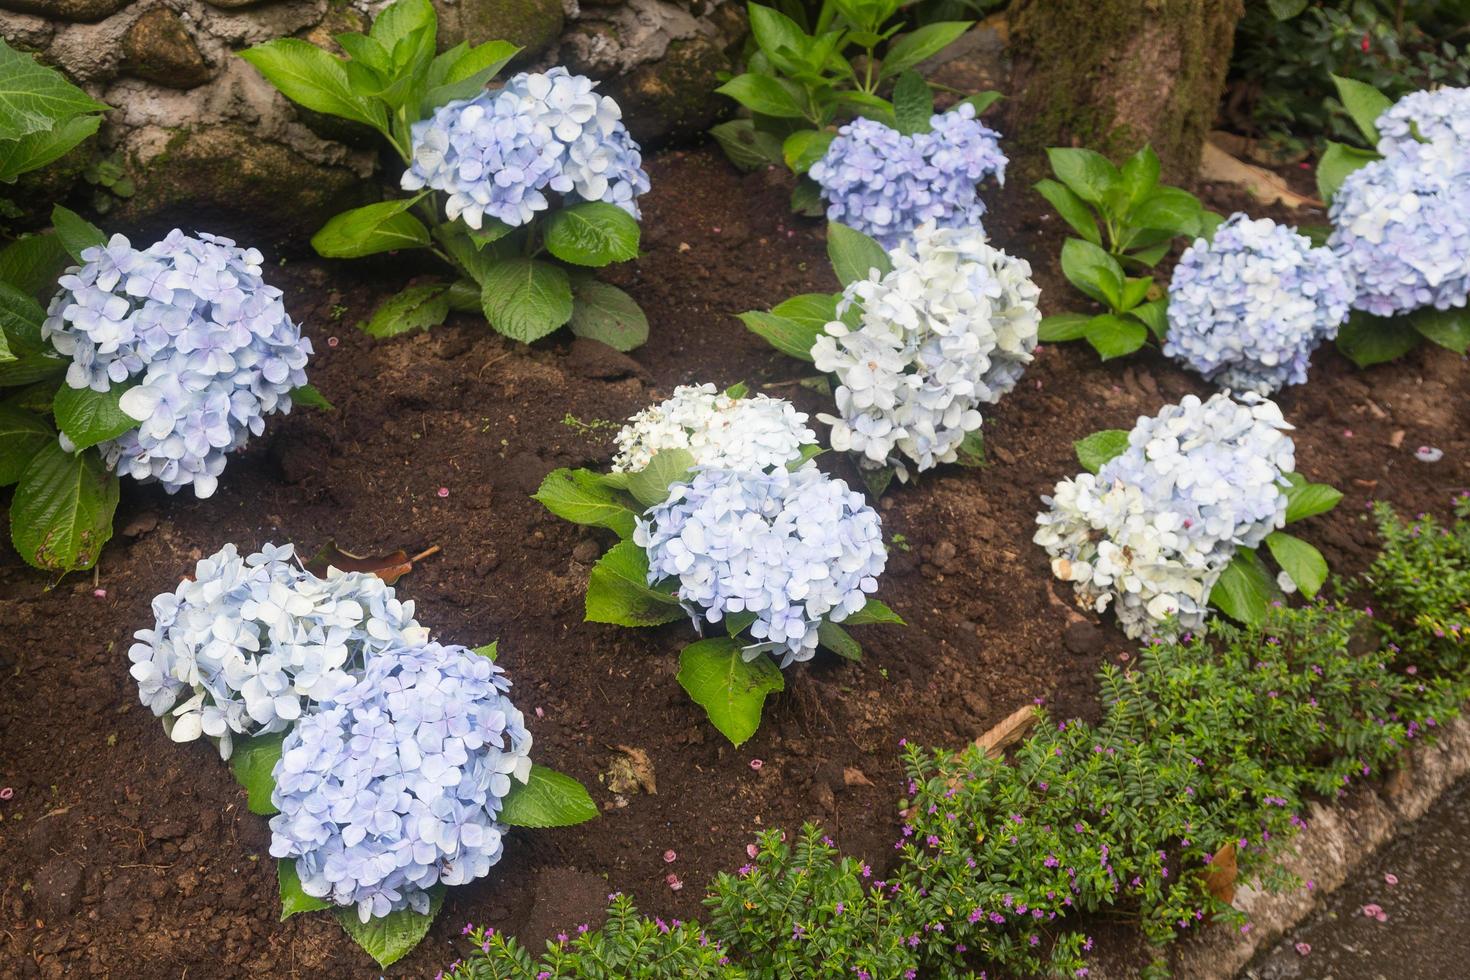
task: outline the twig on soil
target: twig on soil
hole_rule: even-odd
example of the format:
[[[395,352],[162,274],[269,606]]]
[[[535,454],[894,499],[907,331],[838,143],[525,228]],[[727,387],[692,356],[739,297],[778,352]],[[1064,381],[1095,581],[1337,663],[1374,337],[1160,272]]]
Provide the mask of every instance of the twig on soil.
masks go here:
[[[413,556],[409,560],[410,564],[415,564],[423,559],[438,553],[441,551],[441,546],[436,544]]]

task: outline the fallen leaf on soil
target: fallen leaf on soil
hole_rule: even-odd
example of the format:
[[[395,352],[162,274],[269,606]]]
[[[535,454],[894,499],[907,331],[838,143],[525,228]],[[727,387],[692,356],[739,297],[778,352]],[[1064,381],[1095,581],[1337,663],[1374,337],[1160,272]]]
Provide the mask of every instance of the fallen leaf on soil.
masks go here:
[[[1323,203],[1317,199],[1303,196],[1294,192],[1280,176],[1268,170],[1239,160],[1215,143],[1213,138],[1204,145],[1199,174],[1200,180],[1227,183],[1242,187],[1264,206],[1280,200],[1285,206],[1295,208],[1308,207],[1323,208]]]
[[[989,758],[997,759],[1002,756],[1005,748],[1020,741],[1034,724],[1037,718],[1035,706],[1028,705],[1015,711],[976,739],[976,744],[984,750]]]
[[[645,750],[618,744],[617,751],[622,754],[614,756],[605,778],[606,785],[613,793],[630,794],[642,791],[650,795],[657,795],[656,779],[653,765]]]
[[[345,572],[358,572],[375,574],[390,586],[413,569],[414,563],[439,551],[439,546],[435,545],[411,558],[401,549],[381,556],[371,557],[356,555],[339,548],[333,540],[329,542],[305,563],[306,570],[319,577],[325,577],[329,568],[336,568]]]
[[[843,771],[843,781],[846,786],[872,786],[873,784],[869,778],[858,768],[852,767],[846,767]]]
[[[1236,845],[1232,842],[1220,848],[1213,856],[1204,875],[1204,883],[1207,891],[1215,898],[1227,904],[1232,903],[1235,895],[1237,874]]]

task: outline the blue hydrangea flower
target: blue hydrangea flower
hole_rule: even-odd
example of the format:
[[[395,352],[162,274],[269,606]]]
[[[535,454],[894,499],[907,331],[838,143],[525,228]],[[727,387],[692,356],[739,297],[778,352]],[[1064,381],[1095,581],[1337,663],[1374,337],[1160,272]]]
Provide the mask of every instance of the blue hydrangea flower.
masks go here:
[[[495,92],[484,92],[471,99],[451,101],[411,128],[413,161],[400,182],[405,190],[435,189],[447,193],[446,215],[479,230],[486,215],[514,227],[524,225],[550,206],[547,191],[558,193],[567,201],[599,201],[614,204],[639,218],[636,198],[650,189],[639,147],[621,121],[621,111],[614,99],[594,93],[594,82],[558,66],[545,73],[520,73]]]
[[[1378,151],[1386,157],[1409,142],[1428,141],[1446,141],[1462,147],[1470,146],[1470,88],[1446,88],[1418,91],[1406,95],[1379,116],[1375,123],[1379,133]]]
[[[1333,340],[1349,312],[1355,293],[1330,249],[1312,247],[1308,239],[1286,226],[1236,213],[1218,228],[1212,241],[1198,239],[1184,252],[1174,271],[1169,291],[1168,331],[1162,352],[1181,361],[1221,387],[1270,394],[1285,385],[1304,383],[1312,351],[1323,341]]]
[[[779,469],[769,473],[702,468],[686,483],[674,483],[666,501],[654,507],[636,525],[634,540],[648,551],[650,585],[669,578],[678,579],[678,596],[699,627],[702,617],[715,624],[731,613],[751,612],[758,616],[749,631],[759,642],[745,649],[749,660],[768,650],[781,654],[781,667],[813,657],[822,619],[838,623],[864,607],[887,561],[879,517],[858,492],[811,466],[792,472]]]
[[[222,757],[230,758],[233,736],[281,732],[317,703],[351,684],[369,657],[391,645],[427,640],[427,632],[414,619],[412,601],[399,602],[392,588],[373,575],[332,571],[325,580],[310,574],[296,561],[293,546],[266,546],[242,560],[233,543],[195,565],[193,577],[153,599],[154,628],[138,631],[128,655],[141,702],[170,723],[170,737],[180,743],[207,735],[218,739]]]
[[[1442,140],[1432,143],[1404,142],[1393,152],[1350,173],[1334,196],[1329,214],[1334,228],[1328,242],[1356,287],[1355,308],[1384,317],[1430,306],[1440,310],[1465,306],[1470,289],[1470,154],[1457,142]]]
[[[262,281],[260,252],[236,247],[231,240],[202,233],[197,239],[176,229],[146,250],[136,250],[122,234],[82,252],[83,266],[70,268],[57,282],[62,291],[51,301],[41,335],[72,360],[65,379],[68,386],[104,392],[117,385],[136,383],[121,398],[121,409],[142,425],[98,447],[108,467],[141,481],[158,480],[170,494],[189,485],[200,499],[212,495],[229,454],[263,431],[265,416],[292,408],[291,391],[307,383],[304,369],[313,347],[286,313],[280,290]]]
[[[942,228],[979,228],[985,205],[978,196],[977,184],[991,174],[1003,185],[1007,159],[999,145],[999,134],[975,118],[974,106],[966,103],[931,118],[931,132],[905,135],[885,125],[861,117],[842,127],[821,160],[810,168],[810,175],[820,186],[829,219],[865,232],[890,250],[922,223],[932,221]]]
[[[522,716],[505,693],[511,686],[498,665],[465,647],[426,643],[391,647],[371,655],[360,678],[299,721],[285,739],[275,770],[272,802],[281,812],[270,820],[272,857],[293,859],[304,893],[344,906],[355,905],[361,922],[405,908],[427,913],[434,884],[459,885],[483,877],[501,857],[504,828],[496,820],[514,780],[529,779],[531,739]]]

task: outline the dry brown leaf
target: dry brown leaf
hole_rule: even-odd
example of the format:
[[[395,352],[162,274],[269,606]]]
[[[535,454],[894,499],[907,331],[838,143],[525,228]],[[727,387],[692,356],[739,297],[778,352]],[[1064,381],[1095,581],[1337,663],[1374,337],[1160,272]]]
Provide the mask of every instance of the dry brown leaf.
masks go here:
[[[412,571],[415,562],[436,553],[440,547],[436,545],[410,558],[402,549],[381,556],[371,557],[356,555],[339,548],[334,541],[329,541],[305,564],[306,570],[319,577],[325,577],[329,567],[346,572],[358,572],[374,574],[390,585],[395,583],[404,575]]]
[[[1213,855],[1204,874],[1204,882],[1207,892],[1225,904],[1232,903],[1235,895],[1237,875],[1236,844],[1232,842],[1223,846]]]
[[[845,767],[843,771],[843,781],[846,786],[872,786],[873,784],[869,778],[863,773],[861,769],[854,767]]]
[[[1290,189],[1285,180],[1273,172],[1238,159],[1216,143],[1213,134],[1211,140],[1204,145],[1199,173],[1200,179],[1205,181],[1227,183],[1242,187],[1263,205],[1279,201],[1288,207],[1297,208],[1307,207],[1320,208],[1326,207],[1320,200],[1298,194]]]
[[[605,783],[613,793],[627,794],[637,793],[640,789],[650,795],[657,795],[656,779],[653,765],[646,751],[640,748],[621,745],[615,746],[620,755],[614,757],[605,776]]]

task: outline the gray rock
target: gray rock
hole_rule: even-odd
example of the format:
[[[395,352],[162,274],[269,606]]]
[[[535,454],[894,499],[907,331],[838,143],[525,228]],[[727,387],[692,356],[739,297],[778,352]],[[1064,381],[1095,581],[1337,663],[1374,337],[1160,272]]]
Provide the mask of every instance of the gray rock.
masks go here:
[[[95,22],[112,15],[127,5],[131,0],[0,0],[0,8],[25,13],[36,14],[50,19],[71,22]]]
[[[212,74],[197,45],[182,21],[171,9],[159,7],[148,11],[136,19],[123,38],[124,67],[126,71],[136,77],[172,88],[191,89],[207,82]]]

